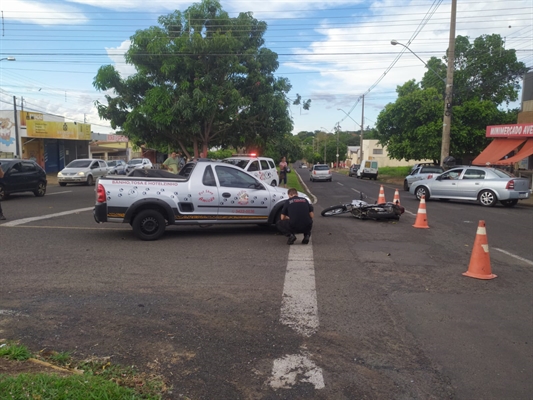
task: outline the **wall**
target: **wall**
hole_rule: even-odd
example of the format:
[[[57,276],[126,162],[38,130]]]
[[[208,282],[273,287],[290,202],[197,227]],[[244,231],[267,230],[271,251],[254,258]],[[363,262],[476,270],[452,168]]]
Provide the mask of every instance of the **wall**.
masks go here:
[[[378,161],[379,167],[390,167],[411,166],[417,163],[424,162],[433,162],[433,160],[401,160],[390,159],[388,155],[387,149],[378,144],[378,140],[374,139],[370,139],[366,140],[363,140],[363,156],[365,160],[374,160]],[[359,157],[359,153],[352,153],[350,160],[351,164],[361,164]]]

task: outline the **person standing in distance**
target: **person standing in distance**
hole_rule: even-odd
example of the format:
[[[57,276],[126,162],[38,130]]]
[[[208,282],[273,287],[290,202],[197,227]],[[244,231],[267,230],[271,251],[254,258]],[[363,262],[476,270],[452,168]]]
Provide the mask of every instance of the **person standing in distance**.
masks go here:
[[[163,169],[167,169],[168,171],[172,173],[177,174],[179,170],[179,162],[177,158],[177,154],[176,152],[172,152],[170,156],[164,161],[162,165]]]
[[[3,213],[1,205],[1,200],[0,202],[0,220],[6,220],[5,215],[4,217]],[[0,165],[0,179],[4,177],[4,173],[2,168]]]
[[[277,223],[277,227],[279,231],[288,237],[287,245],[292,245],[296,240],[295,234],[300,233],[305,234],[301,244],[308,244],[310,239],[314,215],[314,210],[313,205],[308,202],[305,198],[299,197],[296,189],[290,188],[288,192],[289,199],[285,203],[281,212],[281,218]]]
[[[279,162],[280,176],[280,186],[282,187],[286,187],[287,183],[287,171],[288,165],[286,161],[286,157],[282,157],[280,164]]]

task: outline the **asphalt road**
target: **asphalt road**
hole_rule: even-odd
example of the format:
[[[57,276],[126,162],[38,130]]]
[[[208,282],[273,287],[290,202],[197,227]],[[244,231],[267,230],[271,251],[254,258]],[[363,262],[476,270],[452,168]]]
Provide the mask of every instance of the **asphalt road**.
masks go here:
[[[310,245],[286,246],[285,239],[272,230],[256,226],[192,227],[171,227],[163,239],[156,242],[137,241],[128,225],[94,223],[90,210],[94,203],[94,187],[50,185],[46,196],[20,195],[1,203],[8,219],[0,225],[2,283],[0,287],[0,337],[20,339],[36,351],[46,347],[59,351],[71,351],[75,357],[111,356],[113,361],[163,375],[173,388],[167,398],[227,399],[529,399],[533,390],[532,335],[533,208],[487,208],[468,203],[427,201],[428,230],[412,228],[419,203],[407,192],[400,191],[401,201],[407,211],[399,222],[360,221],[348,215],[325,218],[319,215],[323,208],[355,199],[363,191],[371,202],[378,198],[379,183],[334,174],[333,182],[308,182],[308,171],[297,169],[317,199],[315,224]],[[486,222],[492,270],[498,277],[490,281],[463,277],[468,266],[479,219]],[[394,187],[385,186],[386,199],[393,199]]]

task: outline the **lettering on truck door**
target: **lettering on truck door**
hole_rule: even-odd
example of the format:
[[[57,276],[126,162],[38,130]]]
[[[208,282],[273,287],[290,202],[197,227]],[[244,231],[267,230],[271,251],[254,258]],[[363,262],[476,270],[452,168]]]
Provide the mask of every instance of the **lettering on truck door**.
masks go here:
[[[192,204],[192,209],[188,210],[191,215],[183,218],[192,219],[212,220],[217,218],[219,207],[219,190],[215,179],[214,172],[211,166],[207,166],[204,171],[201,181],[191,182],[190,193],[190,201]],[[180,206],[180,211],[188,211],[182,208]],[[184,200],[180,199],[181,201],[185,202]]]
[[[216,175],[219,183],[219,219],[234,220],[250,220],[251,223],[260,222],[265,222],[268,218],[271,208],[272,201],[270,192],[266,188],[264,183],[245,173],[237,169],[220,165],[215,166]]]

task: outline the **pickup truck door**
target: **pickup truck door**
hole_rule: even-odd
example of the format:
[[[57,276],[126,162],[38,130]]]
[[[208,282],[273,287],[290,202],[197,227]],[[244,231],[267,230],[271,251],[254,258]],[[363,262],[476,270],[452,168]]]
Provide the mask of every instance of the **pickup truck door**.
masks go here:
[[[270,214],[272,201],[270,192],[266,189],[265,184],[237,168],[221,165],[215,167],[216,177],[219,185],[218,202],[219,206],[218,213],[218,219],[230,220],[248,220],[251,222],[265,222]]]
[[[190,198],[184,199],[180,199],[180,204],[179,206],[181,214],[190,216],[183,219],[213,220],[217,219],[219,207],[219,190],[215,179],[214,172],[211,166],[207,166],[203,173],[202,180],[192,184],[190,188]],[[193,207],[188,207],[186,206],[189,201]]]

